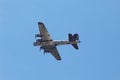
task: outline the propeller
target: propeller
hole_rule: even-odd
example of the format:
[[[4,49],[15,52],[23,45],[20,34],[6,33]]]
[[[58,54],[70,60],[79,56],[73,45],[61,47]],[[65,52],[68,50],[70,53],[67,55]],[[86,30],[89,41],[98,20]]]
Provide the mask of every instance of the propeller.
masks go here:
[[[38,35],[35,35],[35,40],[37,36]]]
[[[83,41],[80,41],[81,44]]]

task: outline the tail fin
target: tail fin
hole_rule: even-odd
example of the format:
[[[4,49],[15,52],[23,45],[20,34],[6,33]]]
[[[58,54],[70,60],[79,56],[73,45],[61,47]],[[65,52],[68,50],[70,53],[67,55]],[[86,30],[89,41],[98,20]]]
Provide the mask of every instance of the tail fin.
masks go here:
[[[68,37],[70,42],[74,42],[78,40],[79,40],[79,36],[76,32],[73,36],[70,32],[68,35]],[[76,44],[72,44],[72,45],[75,49],[79,49],[78,44],[77,46],[77,42]]]

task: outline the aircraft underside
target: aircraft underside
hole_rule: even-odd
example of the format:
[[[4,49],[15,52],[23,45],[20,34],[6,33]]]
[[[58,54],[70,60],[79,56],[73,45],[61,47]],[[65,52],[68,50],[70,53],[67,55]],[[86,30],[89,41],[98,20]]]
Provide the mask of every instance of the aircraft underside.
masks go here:
[[[35,37],[35,38],[39,38],[35,40],[37,41],[32,44],[35,46],[40,46],[40,50],[44,50],[44,53],[51,53],[57,60],[61,60],[61,58],[57,49],[56,46],[70,44],[76,49],[79,49],[77,44],[80,43],[79,36],[76,32],[73,36],[70,32],[68,35],[68,40],[52,40],[52,39],[46,28],[44,24],[40,22],[38,22],[38,23],[40,34],[36,34]]]

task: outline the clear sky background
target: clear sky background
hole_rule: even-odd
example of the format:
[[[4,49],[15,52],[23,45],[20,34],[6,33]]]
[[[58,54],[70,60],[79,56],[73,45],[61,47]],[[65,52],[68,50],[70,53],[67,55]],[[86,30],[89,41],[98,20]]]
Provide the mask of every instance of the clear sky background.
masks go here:
[[[120,80],[120,0],[0,0],[0,80]],[[80,50],[75,50],[71,45],[67,46],[59,46],[57,47],[62,58],[62,60],[60,61],[55,60],[51,54],[42,55],[44,53],[39,51],[39,47],[33,47],[33,43],[35,40],[34,35],[39,33],[37,21],[43,22],[47,28],[53,39],[62,39],[60,40],[68,39],[68,33],[78,33],[80,36],[80,40],[83,42],[79,44]]]

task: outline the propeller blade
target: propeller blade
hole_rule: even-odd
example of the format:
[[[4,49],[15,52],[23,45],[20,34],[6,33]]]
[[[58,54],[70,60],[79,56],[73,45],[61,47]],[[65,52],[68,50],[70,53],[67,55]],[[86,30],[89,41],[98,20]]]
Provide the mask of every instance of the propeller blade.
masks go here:
[[[38,35],[35,35],[35,40],[37,36]]]

